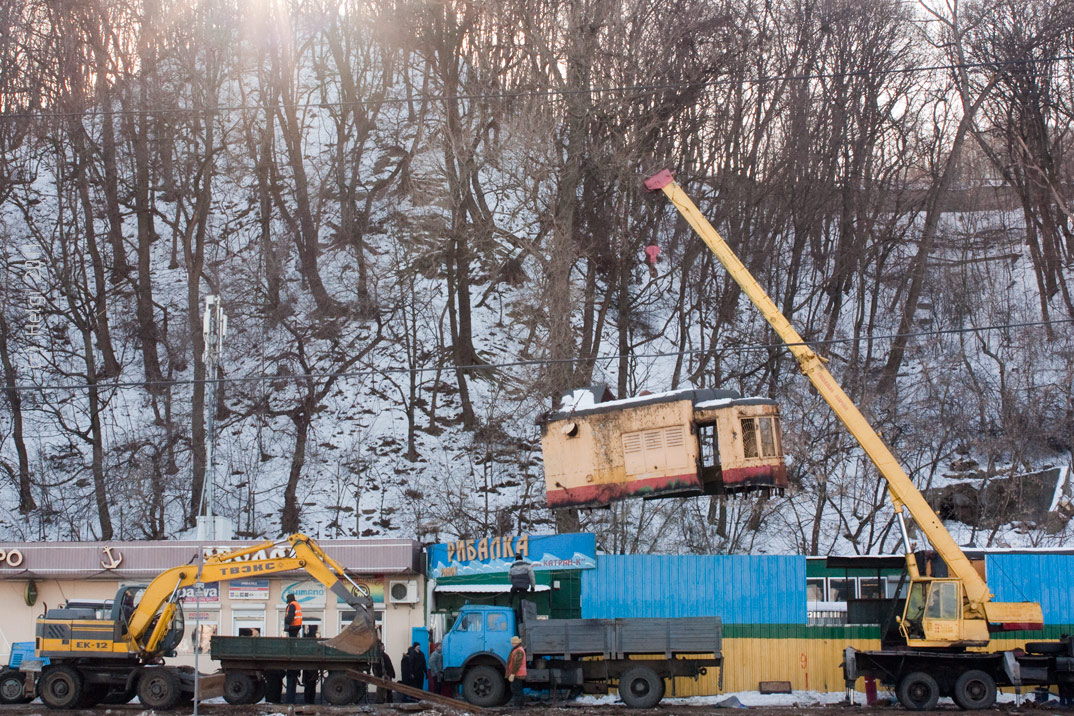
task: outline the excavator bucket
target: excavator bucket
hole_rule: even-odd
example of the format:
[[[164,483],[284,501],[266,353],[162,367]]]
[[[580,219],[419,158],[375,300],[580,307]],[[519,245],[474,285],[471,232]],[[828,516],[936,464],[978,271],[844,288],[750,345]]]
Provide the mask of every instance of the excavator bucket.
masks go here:
[[[370,610],[360,606],[355,609],[355,618],[338,635],[323,642],[328,646],[355,655],[360,655],[370,650],[376,643],[378,639],[375,624]]]

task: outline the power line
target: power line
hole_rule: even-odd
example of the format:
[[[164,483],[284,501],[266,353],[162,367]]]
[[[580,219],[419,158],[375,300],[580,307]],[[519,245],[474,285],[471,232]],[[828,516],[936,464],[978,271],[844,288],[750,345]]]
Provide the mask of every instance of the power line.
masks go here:
[[[0,120],[67,118],[108,116],[133,116],[179,114],[221,115],[226,113],[268,109],[292,108],[296,110],[321,109],[341,109],[370,106],[399,105],[422,101],[436,102],[505,100],[630,93],[655,94],[668,91],[680,91],[724,86],[751,85],[775,82],[806,81],[888,75],[900,75],[961,69],[998,68],[1074,60],[1074,55],[1057,55],[1049,57],[944,64],[871,70],[866,69],[810,74],[773,75],[742,79],[723,79],[695,82],[626,85],[586,89],[554,88],[513,92],[499,92],[464,94],[428,94],[418,93],[411,96],[336,102],[277,103],[266,105],[227,105],[220,107],[195,108],[191,107],[161,107],[149,109],[91,109],[67,112],[19,112],[0,114]]]
[[[856,343],[868,340],[891,340],[901,337],[909,338],[989,332],[999,330],[1061,325],[1074,323],[1074,318],[1055,320],[1000,324],[987,326],[865,336],[860,338],[846,338],[805,342],[798,344],[775,343],[747,345],[716,349],[693,349],[673,352],[618,354],[560,359],[534,359],[496,363],[418,367],[390,367],[382,369],[367,368],[355,371],[276,375],[260,375],[197,380],[187,379],[156,381],[127,381],[91,384],[85,383],[71,383],[52,385],[24,384],[0,388],[0,391],[34,391],[117,390],[127,388],[171,387],[198,384],[237,384],[257,382],[304,381],[360,377],[388,373],[399,374],[456,371],[472,373],[522,367],[613,361],[626,357],[637,359],[657,359],[709,353],[719,350],[730,350],[746,352],[785,350],[791,346],[803,345],[812,347]]]

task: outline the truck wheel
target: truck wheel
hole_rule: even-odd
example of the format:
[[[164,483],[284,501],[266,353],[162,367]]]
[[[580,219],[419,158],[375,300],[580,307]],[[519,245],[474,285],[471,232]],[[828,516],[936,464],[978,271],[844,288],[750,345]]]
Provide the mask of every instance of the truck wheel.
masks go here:
[[[343,672],[334,671],[328,673],[321,686],[322,699],[332,705],[345,705],[354,703],[358,695],[355,682]]]
[[[25,683],[24,674],[14,670],[9,669],[0,673],[0,704],[14,704],[25,703],[24,690]]]
[[[924,672],[912,672],[901,679],[898,684],[896,694],[899,701],[906,709],[920,711],[931,710],[935,708],[939,697],[939,688],[935,679],[930,675]]]
[[[629,668],[619,679],[619,695],[624,704],[633,708],[650,708],[656,705],[662,699],[665,689],[664,681],[651,668],[643,666]]]
[[[78,669],[65,665],[49,666],[44,670],[39,685],[39,693],[43,703],[50,708],[57,709],[69,709],[75,707],[81,698],[83,689],[83,679]]]
[[[254,703],[253,697],[255,693],[255,685],[253,677],[245,673],[230,672],[225,675],[224,692],[224,699],[230,704],[235,705],[250,704]]]
[[[952,696],[957,705],[966,710],[982,710],[991,708],[996,700],[997,693],[995,681],[988,673],[980,670],[971,670],[962,674],[955,683]]]
[[[506,690],[505,686],[506,682],[502,676],[499,669],[486,665],[479,665],[466,672],[463,679],[462,686],[463,695],[468,702],[477,706],[488,707],[500,705]]]
[[[251,703],[258,703],[265,698],[267,691],[267,685],[265,679],[260,674],[253,677],[254,683],[254,692],[252,698],[253,699]]]
[[[138,683],[137,692],[141,703],[150,708],[160,710],[167,710],[173,708],[179,700],[181,693],[181,687],[178,674],[173,669],[164,667],[146,669]]]

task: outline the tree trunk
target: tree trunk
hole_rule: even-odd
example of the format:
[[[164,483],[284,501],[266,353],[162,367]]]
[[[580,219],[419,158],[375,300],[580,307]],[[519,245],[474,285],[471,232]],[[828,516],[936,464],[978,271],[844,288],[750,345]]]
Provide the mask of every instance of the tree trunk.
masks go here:
[[[281,529],[283,534],[292,534],[300,531],[300,506],[297,501],[297,489],[304,467],[306,452],[306,445],[311,419],[311,415],[305,404],[291,412],[290,417],[296,429],[295,444],[288,477],[284,492],[284,501],[281,518]]]
[[[0,364],[3,368],[4,374],[5,395],[11,409],[12,425],[12,436],[18,461],[19,512],[25,516],[37,506],[32,494],[32,477],[30,472],[28,455],[23,430],[22,396],[20,391],[16,389],[18,382],[18,374],[11,357],[9,343],[10,333],[5,314],[0,309]]]

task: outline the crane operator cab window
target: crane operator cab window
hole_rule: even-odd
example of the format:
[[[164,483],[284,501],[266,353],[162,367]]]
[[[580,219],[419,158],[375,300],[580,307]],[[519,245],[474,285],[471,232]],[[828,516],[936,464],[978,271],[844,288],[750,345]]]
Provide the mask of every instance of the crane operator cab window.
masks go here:
[[[932,580],[913,583],[911,588],[901,626],[907,639],[920,639],[942,642],[953,642],[961,639],[961,584],[956,580]]]
[[[931,582],[926,599],[924,625],[926,638],[930,640],[943,641],[956,641],[961,639],[961,584],[955,580],[940,580]]]
[[[922,582],[913,582],[907,599],[901,626],[904,637],[908,639],[924,639],[923,619],[925,610],[925,590],[926,584]]]

